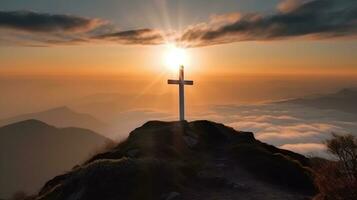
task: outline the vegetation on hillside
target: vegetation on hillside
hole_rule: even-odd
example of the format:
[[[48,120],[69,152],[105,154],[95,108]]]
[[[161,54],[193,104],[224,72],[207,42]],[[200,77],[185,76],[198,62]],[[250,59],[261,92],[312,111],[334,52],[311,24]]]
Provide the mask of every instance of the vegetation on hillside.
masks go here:
[[[321,160],[316,163],[315,168],[315,183],[321,193],[314,199],[319,200],[348,200],[357,199],[357,138],[350,134],[348,135],[342,135],[332,134],[332,139],[326,141],[326,145],[330,153],[335,157],[336,161],[331,161]]]

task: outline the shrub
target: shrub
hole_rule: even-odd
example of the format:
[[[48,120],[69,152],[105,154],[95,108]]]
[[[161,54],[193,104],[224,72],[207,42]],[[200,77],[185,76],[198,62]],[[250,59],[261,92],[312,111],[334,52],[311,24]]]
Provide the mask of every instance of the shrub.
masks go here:
[[[318,172],[315,175],[315,185],[319,188],[320,194],[314,198],[316,200],[344,200],[357,199],[357,197],[354,191],[357,187],[357,184],[352,185],[345,175],[340,172],[338,163],[334,162],[328,162],[314,169]]]
[[[357,140],[354,136],[350,134],[342,136],[336,134],[332,134],[333,138],[329,140],[327,140],[326,144],[328,151],[338,158],[339,162],[341,165],[340,170],[343,170],[345,174],[346,172],[347,177],[351,179],[351,181],[355,181],[357,178]]]
[[[314,167],[315,171],[315,183],[321,193],[314,199],[324,200],[353,199],[357,199],[357,175],[356,171],[357,155],[357,141],[354,136],[350,135],[342,135],[332,134],[332,139],[326,141],[326,145],[329,152],[338,160],[336,161],[326,161],[317,163]]]

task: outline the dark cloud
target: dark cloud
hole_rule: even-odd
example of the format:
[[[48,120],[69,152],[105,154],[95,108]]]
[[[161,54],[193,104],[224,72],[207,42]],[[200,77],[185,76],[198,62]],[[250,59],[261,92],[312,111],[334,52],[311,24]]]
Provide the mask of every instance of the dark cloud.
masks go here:
[[[61,15],[55,14],[39,13],[31,11],[0,11],[0,27],[3,28],[15,29],[18,30],[32,32],[46,32],[44,33],[53,32],[68,32],[87,31],[96,27],[104,23],[104,21],[97,19],[93,19],[81,17],[70,15]]]
[[[188,29],[183,35],[180,41],[188,46],[202,46],[248,40],[266,40],[281,39],[293,37],[310,36],[318,39],[328,37],[351,36],[356,36],[357,30],[357,1],[353,0],[332,0],[294,1],[288,0],[279,5],[279,11],[275,14],[271,15],[249,14],[242,14],[235,22],[231,22],[215,27],[210,24],[195,26]]]
[[[123,31],[111,33],[104,34],[94,37],[97,39],[101,39],[113,41],[124,44],[135,44],[152,45],[156,45],[164,43],[164,38],[161,32],[157,30],[149,29],[136,29],[138,30],[133,30]]]
[[[185,47],[196,47],[252,40],[269,40],[288,39],[298,37],[306,37],[312,39],[318,39],[344,37],[357,37],[357,0],[284,0],[277,7],[277,13],[269,15],[264,15],[257,13],[233,13],[221,15],[213,15],[210,22],[193,25],[189,27],[182,33],[168,32],[163,30],[147,29],[142,29],[118,31],[118,28],[111,24],[99,19],[93,19],[70,15],[59,15],[40,13],[29,11],[0,11],[0,28],[7,30],[17,30],[17,35],[20,41],[24,38],[31,38],[31,41],[37,41],[36,45],[62,45],[76,45],[84,43],[89,43],[106,42],[131,45],[133,44],[146,45],[157,45],[165,43],[168,41],[175,42],[180,46]],[[39,32],[43,33],[39,39],[36,35]],[[25,33],[18,33],[18,30]]]
[[[75,45],[93,43],[112,43],[130,45],[157,45],[165,43],[165,39],[166,35],[161,32],[157,30],[151,29],[141,29],[121,31],[115,31],[115,28],[109,29],[104,26],[93,31],[80,35],[73,35],[50,40],[49,39],[42,42],[52,45]]]
[[[32,46],[76,45],[92,43],[109,42],[113,43],[126,44],[156,45],[164,43],[164,34],[157,30],[151,29],[142,29],[119,31],[117,29],[114,25],[103,20],[92,18],[88,18],[71,15],[58,15],[28,11],[0,11],[0,32],[4,36],[11,36],[12,40],[15,45]]]

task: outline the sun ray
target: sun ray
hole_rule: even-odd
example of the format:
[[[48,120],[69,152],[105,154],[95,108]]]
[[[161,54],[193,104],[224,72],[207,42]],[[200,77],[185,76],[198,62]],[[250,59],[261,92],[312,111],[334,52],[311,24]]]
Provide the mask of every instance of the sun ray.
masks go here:
[[[189,61],[187,52],[182,48],[178,48],[177,46],[173,45],[167,45],[167,49],[164,54],[164,62],[165,66],[172,70],[176,71],[182,65],[188,66],[188,61]]]

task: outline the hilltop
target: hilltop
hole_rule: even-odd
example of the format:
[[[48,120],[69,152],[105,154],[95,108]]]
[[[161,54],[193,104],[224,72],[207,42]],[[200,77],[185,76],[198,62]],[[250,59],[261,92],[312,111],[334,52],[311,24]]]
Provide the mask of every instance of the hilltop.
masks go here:
[[[90,156],[95,151],[101,148],[107,143],[112,141],[90,130],[78,128],[59,128],[34,119],[19,122],[0,127],[0,197],[8,197],[20,190],[28,193],[32,193],[39,190],[47,180],[56,175],[72,169],[73,166],[81,163]]]
[[[274,199],[278,200],[297,199],[309,199],[316,193],[312,178],[309,159],[299,154],[277,148],[259,141],[255,139],[253,133],[237,131],[232,128],[217,123],[206,121],[182,122],[170,122],[150,121],[131,132],[128,138],[109,151],[95,155],[81,165],[74,168],[69,172],[58,176],[48,181],[38,194],[37,199],[46,200],[109,200],[113,199],[144,200],[174,200],[179,199],[188,200],[205,199],[209,200],[220,199]]]

